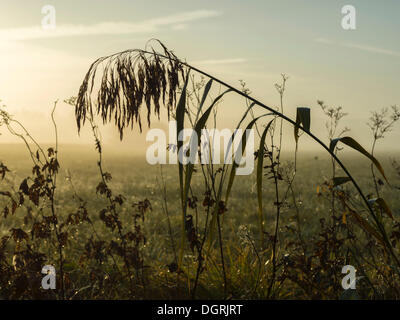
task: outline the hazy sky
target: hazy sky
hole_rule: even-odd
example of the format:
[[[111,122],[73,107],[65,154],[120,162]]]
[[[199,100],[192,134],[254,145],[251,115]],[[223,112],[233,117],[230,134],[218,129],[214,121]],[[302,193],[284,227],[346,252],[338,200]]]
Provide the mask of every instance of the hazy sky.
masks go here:
[[[286,97],[287,114],[294,117],[296,106],[308,106],[312,108],[312,131],[325,138],[322,115],[315,100],[321,99],[330,105],[341,105],[349,115],[342,124],[352,127],[350,135],[357,138],[366,146],[370,144],[369,129],[365,124],[372,110],[400,103],[400,43],[399,39],[400,21],[400,0],[375,1],[295,0],[270,1],[266,0],[170,1],[100,0],[23,0],[0,0],[0,97],[10,113],[21,119],[40,141],[52,141],[53,137],[49,119],[53,101],[75,95],[90,64],[98,57],[130,48],[143,48],[149,38],[159,38],[179,56],[236,86],[240,78],[246,80],[255,97],[272,106],[277,105],[279,100],[273,84],[279,81],[282,72],[290,76]],[[57,113],[61,143],[88,143],[88,134],[78,137],[72,108],[60,103]],[[356,8],[356,30],[344,30],[341,26],[341,8],[349,3]],[[44,16],[41,12],[44,5],[53,5],[56,10],[56,30],[41,30],[41,21]],[[396,149],[400,138],[400,129],[398,125],[381,147]],[[103,135],[104,140],[110,142],[117,136],[106,131]],[[224,108],[227,117],[238,117],[240,113]],[[2,142],[12,141],[0,127]]]

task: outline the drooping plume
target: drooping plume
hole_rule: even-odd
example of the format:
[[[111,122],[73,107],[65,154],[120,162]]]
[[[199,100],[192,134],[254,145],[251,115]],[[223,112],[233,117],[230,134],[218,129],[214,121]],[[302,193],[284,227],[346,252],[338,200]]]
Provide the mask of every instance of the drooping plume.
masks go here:
[[[80,88],[75,107],[75,115],[79,132],[87,117],[93,118],[95,114],[100,115],[104,124],[113,120],[119,131],[121,141],[122,141],[124,129],[130,125],[132,129],[135,122],[142,132],[141,106],[145,104],[147,111],[147,122],[149,126],[152,112],[152,104],[154,114],[159,117],[161,104],[168,108],[168,119],[175,105],[177,91],[181,81],[184,77],[184,68],[182,62],[158,40],[155,41],[162,47],[161,53],[155,51],[152,46],[149,50],[128,50],[115,54],[97,59],[90,67]],[[99,89],[93,92],[96,85],[96,76],[99,72]]]

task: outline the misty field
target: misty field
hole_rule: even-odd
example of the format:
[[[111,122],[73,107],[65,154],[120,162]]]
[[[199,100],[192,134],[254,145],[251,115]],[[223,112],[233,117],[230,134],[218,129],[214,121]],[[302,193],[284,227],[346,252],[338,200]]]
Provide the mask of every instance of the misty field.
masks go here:
[[[59,145],[59,128],[55,113],[59,101],[55,101],[50,117],[55,141],[49,145],[40,144],[20,121],[8,112],[5,106],[0,106],[0,128],[22,143],[0,146],[0,297],[6,299],[400,299],[400,153],[379,153],[382,140],[394,130],[400,119],[400,107],[393,105],[373,111],[367,120],[369,144],[363,146],[352,137],[351,129],[342,125],[342,119],[348,115],[341,106],[331,106],[320,100],[315,101],[325,120],[325,131],[315,130],[311,122],[315,108],[295,106],[296,115],[293,119],[285,113],[285,92],[289,77],[283,74],[275,87],[280,103],[276,106],[269,106],[255,99],[244,81],[236,88],[181,60],[158,40],[153,40],[146,50],[134,49],[99,58],[89,68],[76,95],[62,101],[74,109],[78,134],[83,127],[90,129],[93,145]],[[155,118],[175,121],[174,138],[169,144],[158,142],[157,157],[166,150],[178,154],[177,165],[149,165],[144,157],[132,156],[129,148],[118,151],[118,145],[103,144],[102,129],[109,124],[122,142],[130,129],[142,130],[144,126],[150,127]],[[228,95],[235,97],[242,109],[235,109],[236,122],[225,139],[227,161],[217,165],[212,161],[196,163],[195,157],[216,159],[220,150],[211,145],[222,136],[199,138],[205,130],[222,128],[219,122],[224,116],[220,109]],[[255,166],[252,175],[240,175],[242,158]],[[305,138],[314,143],[316,151],[305,151]],[[189,128],[188,142],[183,137]]]
[[[135,288],[131,296],[127,278],[120,278],[113,269],[111,258],[107,256],[106,250],[92,260],[83,258],[89,242],[94,240],[107,242],[117,237],[99,217],[99,213],[106,203],[105,199],[95,191],[99,181],[96,152],[94,146],[66,146],[59,148],[60,171],[56,197],[57,209],[61,220],[65,220],[69,214],[76,212],[83,200],[93,226],[83,222],[68,227],[69,238],[65,246],[64,271],[67,275],[66,297],[76,299],[105,299],[189,298],[196,268],[196,255],[187,247],[184,259],[189,277],[184,274],[178,275],[171,265],[174,261],[174,251],[179,245],[180,221],[179,186],[176,165],[148,165],[146,159],[122,154],[104,152],[104,169],[113,175],[110,186],[114,193],[123,195],[127,202],[121,208],[121,220],[124,230],[134,230],[131,204],[148,199],[152,209],[145,213],[142,233],[147,238],[140,248],[144,266],[135,277]],[[224,215],[222,230],[230,298],[267,298],[269,250],[262,252],[258,245],[256,177],[254,173],[250,176],[239,176],[233,188],[230,203]],[[293,184],[298,212],[289,200],[282,211],[277,252],[284,258],[291,254],[302,254],[302,249],[292,245],[299,241],[299,231],[310,255],[316,254],[318,242],[324,239],[321,218],[328,222],[331,216],[330,201],[316,191],[319,187],[330,178],[330,158],[320,152],[300,153],[298,157],[298,174]],[[324,298],[334,299],[342,296],[344,290],[339,287],[342,277],[340,264],[330,274],[322,268],[311,275],[304,274],[304,281],[314,281],[315,289],[309,292],[290,279],[286,272],[302,274],[302,270],[282,264],[280,271],[282,284],[275,294],[274,298],[295,299]],[[3,145],[0,152],[0,161],[10,169],[2,183],[2,190],[19,184],[25,176],[30,174],[30,158],[25,146],[20,145]],[[224,298],[223,277],[220,271],[221,262],[216,250],[211,256],[212,261],[200,277],[197,298]],[[31,224],[40,214],[40,209],[28,210],[28,204],[7,218],[2,217],[0,236],[4,236],[13,228],[29,229]],[[355,153],[344,157],[346,163],[360,182],[364,190],[373,192],[369,162]],[[273,234],[275,209],[273,183],[266,182],[264,188],[266,219],[266,233]],[[18,294],[18,288],[2,288],[3,297],[16,298],[39,297],[55,297],[52,292],[39,290],[41,275],[36,269],[36,278],[29,286],[37,286],[37,290],[30,288],[30,295]],[[202,202],[205,191],[198,173],[193,178],[193,195],[200,199],[196,208],[188,212],[197,217],[199,226],[205,222],[205,208]],[[47,254],[43,264],[58,266],[57,249],[49,238],[36,240],[31,244]],[[400,180],[391,166],[391,161],[400,155],[383,154],[378,156],[387,171],[388,178],[395,185],[400,185]],[[400,208],[399,190],[383,187],[382,193],[391,208]],[[292,155],[286,153],[282,158],[283,163],[290,163]],[[358,254],[368,256],[366,248],[360,246]],[[171,233],[169,232],[165,204],[170,218]],[[356,297],[368,297],[362,288]],[[400,213],[396,209],[392,211],[396,219],[400,218]],[[360,281],[359,286],[368,288],[369,284]],[[263,260],[263,265],[259,267],[258,254]],[[263,276],[258,276],[259,268],[264,269]],[[163,182],[167,186],[164,200]],[[343,218],[335,223],[342,226]],[[12,256],[7,256],[8,262],[12,263]],[[7,203],[3,197],[1,207]],[[341,251],[347,251],[344,244]],[[358,232],[360,238],[366,237]]]

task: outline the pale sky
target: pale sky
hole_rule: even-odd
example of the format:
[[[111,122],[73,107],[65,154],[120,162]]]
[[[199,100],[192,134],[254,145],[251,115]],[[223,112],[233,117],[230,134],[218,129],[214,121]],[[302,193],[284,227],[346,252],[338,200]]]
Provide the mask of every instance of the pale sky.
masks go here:
[[[239,85],[238,79],[245,80],[255,96],[268,105],[275,106],[280,101],[273,84],[280,81],[280,74],[285,73],[290,77],[286,95],[286,109],[289,116],[295,117],[296,106],[308,106],[312,108],[311,131],[325,139],[324,121],[316,101],[321,98],[329,105],[341,105],[349,115],[342,123],[352,128],[351,135],[370,148],[370,133],[366,123],[370,115],[370,111],[400,103],[400,43],[399,39],[400,21],[400,1],[394,0],[377,1],[293,0],[270,1],[266,0],[170,1],[100,0],[45,0],[2,0],[0,6],[0,98],[9,112],[21,120],[39,141],[51,142],[53,138],[50,117],[53,101],[77,95],[78,89],[89,66],[98,57],[127,49],[143,48],[149,39],[158,38],[180,57],[235,86]],[[78,136],[72,108],[60,102],[56,115],[59,125],[61,143],[91,143],[89,134]],[[356,30],[344,30],[341,26],[341,8],[349,3],[356,8]],[[53,5],[56,10],[56,28],[52,30],[41,29],[42,9],[44,5]],[[379,148],[399,149],[400,129],[398,125]],[[239,119],[241,110],[232,105],[220,110],[230,119]],[[105,142],[115,142],[116,132],[106,129],[102,136]],[[0,142],[14,141],[0,127]],[[145,140],[145,136],[132,133],[130,138]]]

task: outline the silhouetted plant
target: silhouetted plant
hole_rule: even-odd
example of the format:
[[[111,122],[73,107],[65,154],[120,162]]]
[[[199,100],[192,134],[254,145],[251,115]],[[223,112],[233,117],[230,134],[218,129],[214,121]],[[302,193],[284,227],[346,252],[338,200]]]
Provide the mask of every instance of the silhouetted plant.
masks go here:
[[[246,91],[237,89],[201,70],[179,59],[160,42],[156,42],[163,48],[161,53],[156,52],[152,47],[148,50],[130,50],[98,59],[90,68],[81,87],[76,106],[76,116],[79,130],[84,121],[86,114],[94,115],[91,97],[95,81],[96,71],[103,62],[105,67],[101,77],[101,84],[97,94],[97,112],[105,123],[111,121],[112,116],[122,138],[123,129],[135,119],[141,129],[139,110],[142,104],[147,105],[148,125],[150,125],[151,101],[154,105],[155,114],[159,116],[161,93],[164,93],[168,85],[170,98],[167,103],[163,102],[169,113],[174,106],[175,97],[179,88],[180,98],[176,105],[175,118],[177,122],[177,134],[183,129],[186,114],[191,119],[187,100],[190,77],[189,72],[196,72],[210,79],[204,87],[203,96],[198,105],[196,121],[191,121],[194,131],[198,133],[204,128],[211,112],[215,110],[216,105],[225,94],[232,92],[244,97],[250,103],[239,125],[250,111],[256,107],[267,110],[273,118],[262,133],[258,158],[262,159],[269,155],[273,179],[276,190],[277,219],[273,241],[275,249],[279,225],[279,213],[282,203],[279,195],[278,182],[283,179],[279,170],[280,162],[281,139],[278,147],[274,145],[275,120],[279,118],[293,125],[297,145],[300,130],[310,137],[327,151],[332,158],[333,168],[333,185],[337,186],[350,181],[358,192],[364,205],[373,221],[372,225],[347,204],[347,208],[356,218],[359,225],[380,240],[382,247],[399,267],[400,262],[390,242],[385,228],[373,205],[383,206],[382,200],[371,204],[351,174],[337,156],[338,143],[341,142],[360,152],[371,160],[385,178],[385,174],[382,167],[375,157],[369,153],[351,137],[343,137],[346,129],[338,134],[336,130],[340,119],[345,115],[340,108],[329,108],[319,101],[320,106],[330,119],[328,126],[330,145],[326,145],[310,131],[310,109],[298,107],[296,120],[292,120],[281,112],[262,103],[251,97]],[[226,186],[226,198],[224,202],[221,197],[226,175],[226,165],[221,167],[219,184],[215,184],[216,176],[212,170],[208,173],[214,204],[208,230],[208,253],[212,240],[213,230],[217,227],[224,280],[224,289],[227,294],[227,280],[225,267],[219,214],[221,205],[225,208],[234,179],[235,165],[233,163],[230,177]],[[182,260],[186,237],[193,244],[192,230],[188,225],[192,218],[187,212],[190,203],[189,196],[194,165],[190,162],[186,165],[178,164],[180,191],[182,206],[182,225],[180,253],[178,260],[178,269],[182,267]],[[214,99],[206,111],[201,110],[209,92],[213,81],[228,89]],[[287,78],[283,76],[283,84],[276,86],[282,99]],[[347,177],[335,177],[336,164],[344,171]],[[264,142],[270,129],[272,141],[270,151]],[[263,211],[259,210],[261,238],[263,235]],[[253,119],[247,128],[251,128],[261,117]],[[262,180],[258,174],[257,189],[261,189]],[[170,67],[169,73],[173,75],[166,81],[167,69],[165,65]],[[177,150],[181,149],[184,142],[177,140]],[[262,195],[259,190],[259,207],[262,208]],[[183,84],[179,79],[180,74]],[[259,164],[263,163],[260,159]]]
[[[371,130],[373,137],[373,141],[371,149],[371,154],[374,155],[377,142],[381,139],[384,139],[385,135],[393,129],[393,127],[398,120],[400,120],[400,109],[395,105],[391,107],[390,114],[388,108],[384,108],[379,111],[373,111],[368,123],[367,124]],[[373,178],[376,193],[377,197],[380,197],[379,186],[383,186],[384,182],[376,177],[373,164],[371,164],[371,171]]]
[[[339,124],[344,115],[342,108],[331,108],[319,101],[320,106],[329,119],[327,126],[330,145],[326,145],[311,132],[310,108],[298,108],[295,121],[285,115],[283,100],[288,77],[282,74],[282,82],[276,85],[281,106],[272,108],[254,99],[245,82],[237,89],[179,59],[161,43],[161,53],[150,47],[145,50],[129,50],[96,60],[87,72],[77,97],[64,101],[74,107],[79,132],[86,121],[90,124],[98,158],[99,181],[94,187],[100,207],[91,212],[90,201],[75,186],[70,172],[66,177],[76,203],[71,211],[62,212],[56,195],[59,167],[57,126],[52,111],[52,119],[56,135],[55,147],[43,149],[22,125],[1,108],[0,124],[24,142],[33,163],[32,173],[15,186],[8,179],[13,173],[8,164],[0,162],[1,197],[4,205],[1,211],[4,220],[23,214],[21,225],[13,225],[0,240],[0,296],[19,299],[144,298],[148,297],[179,298],[285,298],[334,299],[342,295],[340,267],[350,263],[356,265],[363,279],[357,286],[361,298],[400,298],[398,248],[400,241],[400,224],[383,198],[367,197],[337,155],[339,142],[351,147],[368,158],[386,181],[385,171],[374,156],[374,146],[370,154],[353,139],[339,131]],[[181,229],[180,245],[176,246],[172,212],[168,206],[167,185],[162,174],[162,206],[167,218],[169,239],[174,257],[172,261],[148,261],[145,249],[149,237],[144,228],[152,209],[153,199],[149,196],[132,202],[113,188],[111,173],[105,170],[100,132],[96,122],[96,115],[105,123],[113,121],[122,140],[126,128],[135,124],[142,130],[142,109],[147,110],[147,122],[150,127],[152,114],[160,117],[162,105],[166,107],[168,115],[177,121],[177,132],[183,129],[188,122],[198,135],[207,126],[217,127],[217,111],[227,93],[234,93],[244,98],[244,110],[237,124],[237,130],[250,118],[246,129],[256,128],[260,145],[255,153],[257,201],[256,232],[249,226],[232,226],[233,232],[240,240],[238,245],[227,239],[226,230],[234,211],[230,201],[238,164],[178,164]],[[308,135],[330,154],[333,166],[332,177],[318,187],[318,196],[333,201],[331,224],[319,216],[315,234],[307,234],[300,221],[301,204],[296,195],[297,151],[301,135]],[[394,107],[391,118],[385,113],[373,115],[371,128],[374,134],[374,143],[384,135],[400,116]],[[41,266],[53,261],[57,260],[58,283],[56,292],[40,289]],[[283,121],[293,125],[296,146],[293,162],[282,162]],[[267,225],[264,185],[268,183],[274,190],[272,204],[276,219]],[[247,138],[244,134],[241,146],[232,157],[240,159],[246,148]],[[203,182],[200,191],[192,181],[197,172]],[[284,223],[291,219],[286,215],[295,212],[294,223]],[[340,167],[346,176],[336,176],[335,169]],[[255,108],[267,112],[256,117]],[[182,148],[183,142],[177,140],[175,147]],[[351,181],[356,190],[346,188]],[[230,138],[231,148],[237,131]],[[195,153],[202,155],[198,144]]]

